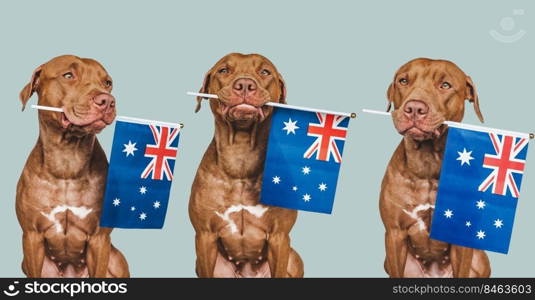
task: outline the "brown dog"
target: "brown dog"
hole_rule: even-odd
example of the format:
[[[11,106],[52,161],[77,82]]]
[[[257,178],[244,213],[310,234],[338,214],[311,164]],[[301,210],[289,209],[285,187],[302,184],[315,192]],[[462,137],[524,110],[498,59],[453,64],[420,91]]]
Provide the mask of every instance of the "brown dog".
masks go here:
[[[380,198],[380,212],[386,230],[385,239],[386,256],[385,270],[392,277],[490,277],[490,263],[484,251],[452,245],[429,238],[429,230],[434,207],[442,158],[446,140],[447,128],[442,123],[446,120],[459,122],[463,119],[465,100],[472,102],[479,118],[483,123],[483,117],[480,111],[478,97],[472,80],[452,62],[420,58],[408,62],[398,70],[392,83],[388,88],[387,97],[389,102],[388,111],[393,102],[395,109],[392,116],[397,131],[404,136],[402,141],[391,158],[382,183]]]
[[[266,206],[259,204],[259,196],[272,108],[263,105],[269,101],[285,103],[285,87],[283,79],[273,64],[263,56],[255,54],[247,55],[233,53],[222,58],[207,73],[200,92],[219,95],[219,100],[211,101],[210,106],[215,118],[215,135],[200,164],[192,187],[189,208],[190,218],[196,232],[196,251],[197,255],[196,270],[199,277],[303,277],[303,264],[299,256],[290,246],[289,233],[297,217],[297,211],[276,207]],[[202,99],[198,98],[197,112],[200,107]]]
[[[123,256],[111,243],[110,237],[111,229],[98,227],[108,165],[106,157],[95,136],[99,132],[115,119],[115,99],[110,93],[112,89],[112,80],[104,68],[94,60],[67,55],[55,58],[37,68],[34,72],[30,81],[20,93],[23,108],[34,92],[38,93],[40,105],[63,108],[63,113],[44,111],[39,111],[39,138],[27,161],[17,186],[16,199],[16,210],[18,219],[23,231],[23,247],[24,257],[22,265],[23,272],[29,277],[129,277],[128,264]]]

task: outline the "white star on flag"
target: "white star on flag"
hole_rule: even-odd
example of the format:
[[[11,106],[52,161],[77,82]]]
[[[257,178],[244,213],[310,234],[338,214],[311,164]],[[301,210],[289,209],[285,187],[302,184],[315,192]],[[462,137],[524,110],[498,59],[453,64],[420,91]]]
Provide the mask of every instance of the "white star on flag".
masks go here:
[[[131,211],[135,211],[136,210],[135,206],[133,206],[129,209],[131,209]]]
[[[115,198],[113,201],[113,205],[115,206],[119,206],[120,204],[120,199],[119,198]]]
[[[499,219],[498,219],[494,221],[494,226],[497,228],[501,228],[503,225],[503,220]]]
[[[469,165],[470,165],[470,160],[471,160],[475,159],[471,156],[472,151],[467,152],[466,148],[463,148],[463,152],[461,152],[457,151],[459,155],[459,156],[456,160],[462,161],[461,162],[461,166],[465,164],[465,163]]]
[[[311,200],[311,196],[309,194],[305,194],[304,196],[303,194],[303,199],[305,202],[309,202]]]
[[[476,235],[478,239],[482,239],[486,236],[484,231],[480,230],[481,231],[478,231]]]
[[[478,209],[483,209],[486,205],[484,201],[482,200],[480,200],[476,202],[476,207],[477,205]]]
[[[291,133],[296,134],[295,130],[300,128],[297,126],[296,125],[297,121],[293,121],[293,123],[290,117],[288,122],[282,122],[286,125],[285,126],[282,130],[286,130],[288,136]]]
[[[472,226],[471,225],[471,222],[469,221],[467,221],[465,225],[468,227]]]
[[[311,171],[310,167],[306,166],[302,168],[302,170],[303,174],[308,175]]]
[[[273,176],[272,182],[275,184],[279,184],[281,182],[280,177],[276,176],[274,178]]]
[[[153,205],[154,208],[159,208],[161,204],[160,203],[159,201],[155,201]]]
[[[128,144],[123,144],[125,148],[124,149],[122,152],[126,152],[126,156],[128,157],[130,155],[134,156],[134,151],[139,150],[135,147],[136,145],[136,143],[133,143],[129,140]]]
[[[453,215],[453,211],[452,211],[449,209],[448,209],[444,212],[444,216],[447,218],[451,218]]]
[[[139,217],[140,220],[145,220],[147,216],[144,212],[140,214]]]
[[[145,194],[147,192],[147,188],[145,186],[141,186],[139,189],[139,191],[141,194]]]
[[[321,191],[325,191],[327,189],[327,185],[325,183],[321,183],[320,185],[319,183],[318,189]]]
[[[297,186],[293,186],[292,189],[293,191],[297,191],[298,190]]]

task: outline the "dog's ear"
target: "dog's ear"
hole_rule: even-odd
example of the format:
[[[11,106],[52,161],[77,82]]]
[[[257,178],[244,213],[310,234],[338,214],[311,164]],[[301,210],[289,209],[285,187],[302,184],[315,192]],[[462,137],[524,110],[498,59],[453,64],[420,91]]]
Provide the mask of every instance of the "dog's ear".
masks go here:
[[[387,97],[388,103],[387,105],[386,112],[388,112],[391,110],[392,104],[394,100],[395,85],[393,81],[389,86],[387,90]]]
[[[22,103],[22,110],[24,111],[26,104],[35,91],[37,90],[39,82],[39,78],[43,65],[41,65],[33,71],[32,76],[30,82],[26,84],[24,88],[21,91],[19,95],[20,100]]]
[[[209,87],[211,75],[211,70],[207,72],[204,78],[202,87],[200,88],[199,93],[208,93],[208,89]],[[197,107],[196,105],[195,113],[196,113],[200,110],[203,99],[203,97],[199,96],[196,97],[197,103]]]
[[[479,104],[479,100],[477,92],[474,84],[470,76],[466,76],[466,90],[465,95],[466,93],[466,99],[468,99],[473,105],[476,113],[481,123],[484,123],[484,118],[481,112]]]
[[[286,86],[285,82],[283,78],[279,72],[279,83],[281,91],[280,92],[279,103],[286,104]]]

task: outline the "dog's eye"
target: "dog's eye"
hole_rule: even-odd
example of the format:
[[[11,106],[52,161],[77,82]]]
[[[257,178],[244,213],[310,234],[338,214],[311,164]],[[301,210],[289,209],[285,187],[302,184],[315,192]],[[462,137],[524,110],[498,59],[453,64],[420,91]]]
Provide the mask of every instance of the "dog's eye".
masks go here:
[[[271,72],[270,71],[266,69],[262,69],[260,72],[261,75],[266,76],[271,75]]]
[[[226,68],[222,68],[218,70],[218,73],[222,74],[226,74],[229,73],[229,69],[225,67]]]
[[[64,73],[62,76],[67,79],[74,79],[74,76],[72,72],[66,72],[68,73]]]
[[[402,79],[399,79],[399,83],[402,85],[407,85],[408,83],[408,79],[404,78],[400,78]]]
[[[112,81],[110,80],[105,80],[104,83],[106,87],[111,87],[112,85]]]
[[[447,82],[443,82],[440,86],[441,89],[449,89],[451,88],[451,84]]]

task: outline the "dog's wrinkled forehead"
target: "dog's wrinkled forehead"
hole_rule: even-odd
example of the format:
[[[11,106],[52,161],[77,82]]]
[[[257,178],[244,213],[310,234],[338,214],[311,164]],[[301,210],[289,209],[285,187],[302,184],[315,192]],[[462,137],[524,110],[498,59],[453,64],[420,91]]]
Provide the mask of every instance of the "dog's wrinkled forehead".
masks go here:
[[[42,79],[50,78],[54,78],[63,74],[66,72],[72,71],[76,72],[80,76],[84,75],[84,76],[89,78],[94,77],[100,77],[98,78],[109,76],[107,72],[101,64],[95,60],[87,58],[81,58],[76,56],[70,55],[63,55],[55,58],[44,64],[42,69],[41,76]]]
[[[445,79],[446,77],[450,80],[459,81],[461,82],[465,80],[466,75],[457,65],[452,62],[445,60],[436,60],[424,58],[420,58],[411,61],[400,67],[396,74],[396,77],[405,76],[409,77],[412,82],[418,82],[420,78],[430,80],[437,82]]]
[[[232,53],[225,56],[217,62],[214,66],[211,71],[214,73],[219,72],[224,68],[229,68],[232,72],[234,74],[238,75],[243,74],[247,74],[254,75],[256,71],[262,68],[270,68],[276,74],[277,70],[273,63],[270,60],[263,56],[258,54],[250,54]]]

